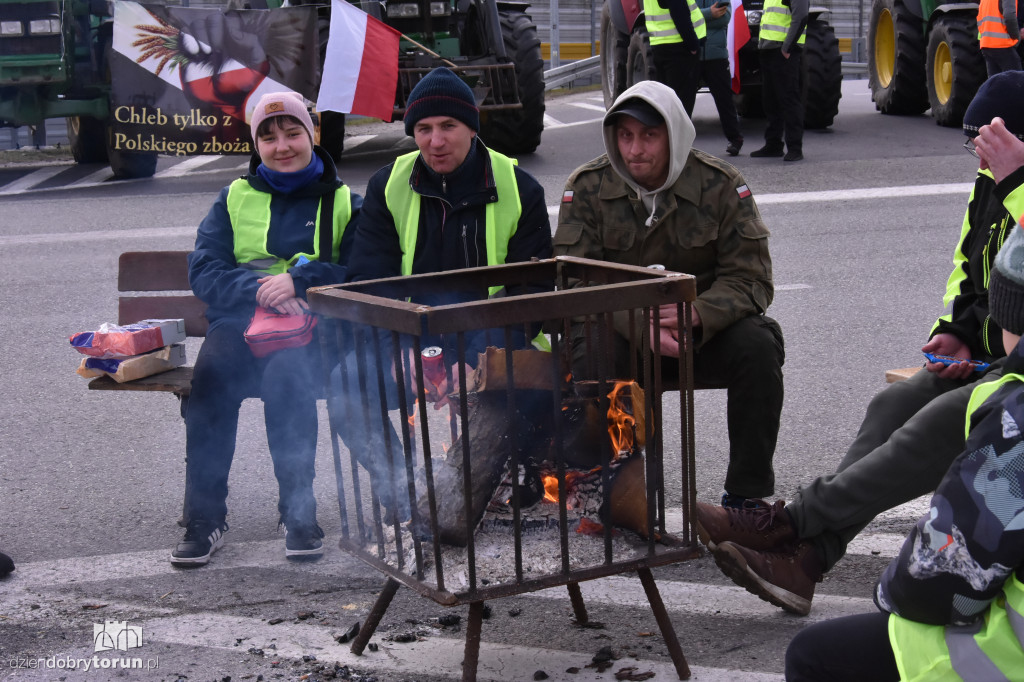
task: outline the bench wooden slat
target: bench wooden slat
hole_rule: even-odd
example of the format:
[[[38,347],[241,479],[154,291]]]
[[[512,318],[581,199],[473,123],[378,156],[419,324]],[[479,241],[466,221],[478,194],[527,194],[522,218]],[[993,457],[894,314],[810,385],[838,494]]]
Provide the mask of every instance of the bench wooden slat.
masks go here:
[[[87,387],[91,390],[108,390],[155,391],[170,392],[180,397],[187,397],[190,391],[193,368],[189,366],[181,366],[168,371],[127,382],[119,383],[109,376],[105,375],[91,379]]]
[[[885,379],[887,383],[896,383],[908,379],[923,368],[920,366],[913,367],[887,370],[885,373]]]
[[[118,265],[118,290],[123,292],[130,291],[190,291],[188,275],[187,251],[149,251],[145,252],[125,252],[120,255]]]

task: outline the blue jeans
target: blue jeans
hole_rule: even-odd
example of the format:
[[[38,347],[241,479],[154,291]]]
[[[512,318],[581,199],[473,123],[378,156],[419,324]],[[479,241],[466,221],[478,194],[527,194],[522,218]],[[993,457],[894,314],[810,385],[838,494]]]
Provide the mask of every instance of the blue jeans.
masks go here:
[[[243,339],[244,323],[218,325],[209,331],[196,360],[186,414],[186,479],[185,520],[223,521],[227,515],[228,476],[235,449],[239,410],[243,399],[260,396],[263,402],[268,444],[279,486],[279,513],[285,526],[307,525],[316,522],[316,505],[313,489],[317,435],[316,401],[322,385],[320,349],[316,339],[306,346],[277,351],[264,358],[255,358]]]

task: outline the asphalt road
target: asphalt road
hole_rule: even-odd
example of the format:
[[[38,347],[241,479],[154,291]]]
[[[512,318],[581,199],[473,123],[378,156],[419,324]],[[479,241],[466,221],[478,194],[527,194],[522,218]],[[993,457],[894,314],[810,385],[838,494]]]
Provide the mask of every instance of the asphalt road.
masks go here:
[[[319,564],[286,563],[277,522],[275,481],[266,447],[259,402],[244,405],[232,475],[228,542],[205,569],[186,571],[170,568],[166,555],[177,540],[184,466],[183,430],[173,396],[87,391],[66,337],[116,318],[116,259],[121,250],[190,249],[195,227],[222,186],[241,173],[242,158],[161,159],[155,179],[111,183],[106,168],[63,165],[0,167],[1,328],[6,368],[0,405],[0,549],[14,557],[18,570],[0,584],[0,678],[43,680],[310,679],[459,680],[464,625],[441,625],[437,618],[451,612],[403,588],[373,638],[380,650],[355,658],[334,638],[365,618],[384,577],[337,549],[338,521],[328,443],[323,435],[315,489],[329,552]],[[847,81],[835,126],[806,134],[803,163],[748,157],[759,144],[763,121],[743,120],[746,148],[732,162],[743,172],[771,229],[776,297],[771,311],[786,333],[786,399],[776,460],[777,496],[789,499],[801,485],[834,468],[855,433],[869,398],[882,388],[885,369],[920,364],[920,346],[937,315],[977,161],[961,149],[962,132],[936,126],[929,117],[889,118],[874,112],[865,81]],[[871,608],[871,586],[923,505],[918,501],[880,517],[820,586],[811,617],[790,617],[734,587],[707,557],[654,572],[696,680],[779,680],[785,645],[806,622]],[[625,667],[673,680],[671,663],[638,580],[624,576],[583,584],[588,610],[603,628],[576,629],[565,590],[554,589],[495,601],[484,627],[480,679],[526,680],[539,670],[557,680],[610,680]],[[601,152],[599,92],[578,92],[550,100],[542,148],[519,161],[543,183],[553,215],[568,172]],[[727,452],[723,390],[697,394],[698,497],[711,502],[720,495]],[[341,177],[361,193],[370,174],[410,145],[398,125],[353,126]],[[145,646],[125,652],[96,652],[92,636],[108,620],[143,629]],[[724,143],[709,95],[700,95],[696,112],[697,147],[724,155]],[[141,657],[152,670],[82,669],[124,656]],[[604,646],[622,657],[606,672],[585,667]]]

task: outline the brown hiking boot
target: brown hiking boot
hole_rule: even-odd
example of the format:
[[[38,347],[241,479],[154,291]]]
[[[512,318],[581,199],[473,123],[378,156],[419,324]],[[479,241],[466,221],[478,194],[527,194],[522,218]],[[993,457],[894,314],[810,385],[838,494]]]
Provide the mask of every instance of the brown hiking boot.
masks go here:
[[[699,538],[709,549],[714,550],[719,543],[730,541],[754,550],[764,550],[771,549],[795,539],[795,531],[785,510],[785,503],[782,499],[770,504],[750,505],[744,508],[737,508],[697,503],[697,529]]]
[[[752,550],[731,542],[722,542],[712,553],[720,569],[737,584],[766,601],[796,615],[804,616],[809,613],[816,583],[822,580],[822,564],[812,544],[805,542],[796,545],[787,551],[775,552],[762,552]]]

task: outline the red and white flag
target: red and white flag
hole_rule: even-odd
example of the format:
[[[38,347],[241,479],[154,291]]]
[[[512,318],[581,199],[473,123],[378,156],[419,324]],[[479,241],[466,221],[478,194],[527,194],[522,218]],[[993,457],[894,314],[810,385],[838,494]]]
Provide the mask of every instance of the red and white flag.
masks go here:
[[[729,60],[730,73],[732,77],[732,90],[736,93],[740,92],[739,50],[750,40],[750,32],[743,5],[742,0],[731,0],[731,19],[727,32],[727,45]]]
[[[358,114],[391,121],[394,107],[398,76],[398,50],[401,33],[369,15],[345,0],[332,0],[330,32],[317,104],[318,109]]]

